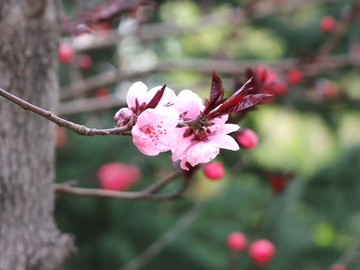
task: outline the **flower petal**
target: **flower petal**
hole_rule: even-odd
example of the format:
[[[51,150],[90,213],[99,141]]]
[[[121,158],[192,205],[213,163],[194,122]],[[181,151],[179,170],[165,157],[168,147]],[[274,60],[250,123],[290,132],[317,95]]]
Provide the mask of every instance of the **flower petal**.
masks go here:
[[[193,136],[191,136],[184,138],[183,135],[187,127],[183,127],[185,128],[177,128],[175,129],[176,139],[176,143],[172,149],[171,150],[173,153],[171,159],[172,157],[172,161],[177,161],[175,160],[181,159],[186,156],[187,151],[188,149],[191,145],[191,140]]]
[[[171,105],[177,102],[177,97],[174,91],[170,88],[166,87],[162,97],[157,106],[158,107],[162,106]],[[157,91],[159,91],[162,87],[163,86],[158,86],[153,88],[148,91],[147,102],[146,100],[147,104],[153,98]]]
[[[143,82],[139,81],[137,82],[136,82],[129,88],[128,93],[126,98],[127,102],[129,108],[132,108],[136,106],[136,104],[135,100],[137,99],[140,105],[144,102],[146,102],[147,96],[147,90],[148,88]]]
[[[174,106],[177,110],[181,113],[187,112],[186,117],[186,118],[195,119],[200,113],[204,108],[204,106],[202,100],[197,94],[190,90],[185,89],[187,90],[182,90],[178,95],[178,99]]]
[[[142,153],[152,156],[169,150],[173,148],[176,140],[175,128],[178,122],[179,118],[179,113],[175,109],[167,107],[158,107],[154,109],[148,109],[141,113],[137,119],[136,123],[132,130],[133,140],[134,143]]]
[[[231,136],[222,134],[224,135],[220,135],[213,137],[210,143],[217,147],[235,151],[240,149],[240,148],[237,142]]]
[[[202,163],[206,163],[210,161],[216,157],[218,155],[219,151],[219,147],[217,147],[209,143],[205,142],[199,142],[190,147],[187,153],[187,157],[188,161],[192,166],[196,166],[198,164]]]
[[[219,131],[220,132],[223,134],[228,134],[232,132],[234,132],[238,130],[239,130],[240,127],[238,125],[234,124],[226,124],[224,125],[223,125]]]

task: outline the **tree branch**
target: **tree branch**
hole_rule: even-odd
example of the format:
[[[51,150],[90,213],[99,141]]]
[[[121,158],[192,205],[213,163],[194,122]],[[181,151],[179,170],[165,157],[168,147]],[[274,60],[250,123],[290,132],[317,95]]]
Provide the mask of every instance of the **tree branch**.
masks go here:
[[[228,23],[234,20],[241,22],[248,17],[249,13],[240,8],[235,8],[223,11],[219,11],[205,15],[192,25],[188,26],[180,26],[173,23],[156,23],[139,26],[137,30],[134,34],[139,40],[149,40],[172,36],[197,32],[206,27],[213,26],[220,24]],[[278,13],[287,13],[296,12],[304,8],[308,8],[314,5],[326,4],[339,2],[342,0],[320,0],[316,1],[312,0],[302,0],[290,2],[279,9],[279,7],[270,2],[260,2],[255,4],[253,8],[254,12],[250,14],[252,19],[258,19]],[[88,44],[79,44],[72,41],[72,45],[77,51],[98,49],[116,45],[127,36],[116,31],[112,31],[107,34],[106,38],[100,35],[93,35],[93,39]],[[73,24],[73,28],[77,24]]]
[[[340,258],[332,265],[339,264],[343,265],[346,267],[351,263],[359,259],[360,255],[360,239],[358,239]]]
[[[75,132],[80,135],[86,136],[101,135],[124,135],[126,131],[128,131],[130,127],[126,126],[115,128],[103,129],[89,128],[83,125],[80,125],[59,117],[53,114],[49,111],[43,109],[23,100],[20,98],[0,88],[0,95],[19,106],[25,110],[28,110],[56,124],[61,127],[65,127]]]
[[[207,60],[195,59],[172,61],[162,62],[151,68],[141,71],[135,71],[113,70],[105,72],[83,80],[81,84],[75,83],[69,86],[62,88],[60,92],[60,98],[62,101],[71,99],[82,95],[90,91],[125,79],[129,79],[142,76],[156,72],[162,72],[178,70],[194,71],[204,73],[210,73],[215,69],[217,72],[235,75],[240,74],[249,68],[255,67],[261,64],[266,65],[279,71],[284,71],[289,69],[296,65],[298,60],[294,58],[283,58],[285,59],[269,60],[244,60],[240,61],[224,60]],[[304,63],[303,66],[306,74],[310,75],[317,74],[327,69],[333,69],[350,65],[360,65],[360,61],[349,57],[348,55],[336,55],[317,59],[316,63]]]
[[[61,192],[81,196],[87,196],[104,197],[111,198],[132,200],[141,199],[145,199],[161,201],[162,200],[171,200],[180,198],[187,189],[190,183],[191,177],[184,175],[182,187],[177,191],[173,193],[165,194],[154,194],[160,190],[183,172],[177,171],[168,176],[142,191],[134,192],[129,192],[108,190],[102,189],[82,188],[73,186],[74,182],[58,184],[54,184],[54,188],[55,192]]]
[[[90,24],[104,20],[110,20],[119,13],[123,11],[127,10],[133,7],[137,7],[145,2],[144,0],[136,1],[132,1],[114,0],[108,5],[104,8],[100,10],[94,10],[90,12],[83,14],[82,17],[67,23],[63,23],[62,27],[63,31],[68,32],[73,32],[79,24]]]

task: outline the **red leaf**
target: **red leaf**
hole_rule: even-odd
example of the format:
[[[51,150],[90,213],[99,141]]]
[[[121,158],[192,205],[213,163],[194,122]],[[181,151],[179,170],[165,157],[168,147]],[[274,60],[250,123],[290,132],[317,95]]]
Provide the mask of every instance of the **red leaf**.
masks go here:
[[[212,116],[213,117],[218,117],[224,115],[233,113],[241,111],[249,108],[261,103],[264,103],[274,96],[273,95],[267,94],[249,94],[251,95],[246,95],[238,104],[224,109],[221,109],[222,105]]]
[[[252,77],[246,81],[244,85],[231,96],[227,101],[227,102],[232,101],[230,100],[237,98],[238,100],[238,96],[244,96],[251,90],[252,90],[253,79]]]
[[[251,78],[238,90],[227,100],[218,108],[216,110],[209,113],[209,116],[214,117],[216,117],[220,115],[224,115],[223,111],[224,113],[232,109],[230,108],[236,107],[253,88],[249,86],[252,82],[252,78]]]
[[[221,80],[217,73],[214,70],[212,76],[211,90],[210,95],[210,99],[206,99],[205,106],[205,108],[203,114],[206,114],[215,108],[219,105],[224,101],[223,97],[225,91]]]
[[[147,105],[145,108],[146,109],[151,109],[156,107],[161,99],[166,88],[166,83],[161,89],[157,91],[157,92]]]

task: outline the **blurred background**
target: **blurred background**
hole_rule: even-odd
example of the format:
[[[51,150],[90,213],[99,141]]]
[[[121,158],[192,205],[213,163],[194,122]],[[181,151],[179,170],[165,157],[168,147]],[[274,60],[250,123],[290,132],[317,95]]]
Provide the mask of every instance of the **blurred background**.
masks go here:
[[[141,269],[147,270],[276,269],[303,269],[312,270],[329,269],[335,264],[341,264],[350,269],[360,269],[360,72],[360,1],[318,0],[290,0],[176,1],[62,0],[59,6],[62,34],[59,52],[60,105],[58,111],[62,117],[90,127],[112,128],[114,114],[125,105],[126,92],[132,83],[141,80],[151,88],[165,83],[174,90],[191,89],[204,98],[209,96],[212,70],[216,70],[222,79],[228,94],[239,88],[250,68],[257,77],[264,69],[268,77],[268,84],[278,86],[266,91],[274,94],[273,102],[259,106],[242,117],[239,124],[242,128],[254,130],[258,141],[235,152],[223,150],[216,160],[224,165],[226,175],[220,180],[209,180],[201,169],[196,172],[183,198],[171,201],[123,200],[58,194],[55,215],[61,231],[75,235],[77,250],[64,266],[64,270],[120,270]],[[101,188],[99,169],[105,164],[120,163],[137,168],[137,181],[118,189],[133,191],[142,190],[175,170],[168,152],[155,157],[143,156],[132,143],[130,136],[83,137],[61,128],[57,130],[57,183],[75,180],[83,187]],[[229,234],[236,231],[244,233],[249,243],[258,239],[268,239],[276,246],[276,254],[269,264],[260,267],[252,261],[246,249],[238,253],[229,249],[226,240]],[[179,184],[175,182],[166,187],[165,191],[177,190]]]

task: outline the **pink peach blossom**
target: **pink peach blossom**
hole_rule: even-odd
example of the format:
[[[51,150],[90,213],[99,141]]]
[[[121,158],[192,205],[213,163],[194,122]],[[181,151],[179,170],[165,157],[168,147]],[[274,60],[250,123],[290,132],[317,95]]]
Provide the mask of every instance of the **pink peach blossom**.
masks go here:
[[[148,90],[148,88],[143,82],[137,81],[139,82],[136,82],[130,87],[126,98],[127,102],[129,108],[132,109],[136,107],[136,99],[140,106],[143,104],[147,104],[153,98],[157,91],[161,89],[162,86],[158,86]],[[166,87],[163,95],[157,106],[162,106],[167,105],[171,103],[174,103],[176,99],[176,95],[173,90],[167,87]]]
[[[219,118],[212,119],[210,125],[206,127],[196,127],[196,128],[189,126],[176,129],[177,141],[176,145],[172,149],[172,160],[175,161],[180,159],[181,161],[180,165],[182,169],[189,170],[187,164],[188,162],[191,166],[195,166],[201,163],[206,163],[212,160],[218,155],[221,148],[237,151],[239,147],[235,140],[230,136],[228,134],[239,129],[239,126],[234,124],[225,124],[228,118],[228,114]],[[204,107],[202,103],[197,101],[196,94],[188,90],[185,90],[178,94],[178,102],[182,102],[181,107],[181,113],[187,112],[185,117],[189,117],[192,119],[196,119]],[[186,100],[193,100],[193,102],[186,102]]]
[[[194,119],[203,111],[204,107],[202,100],[197,94],[190,90],[186,89],[179,92],[177,99],[174,105],[174,108],[178,110],[180,114],[184,114],[184,119],[182,120],[187,120]]]
[[[136,122],[136,116],[141,114],[146,108],[146,106],[152,99],[155,95],[162,87],[160,86],[152,88],[148,92],[148,87],[142,82],[138,81],[133,84],[129,89],[126,99],[128,108],[122,108],[115,114],[114,119],[115,125],[120,126],[126,125],[133,117]],[[157,103],[156,107],[166,106],[170,106],[174,104],[177,99],[176,95],[172,89],[166,87],[161,98]]]
[[[175,109],[168,107],[158,107],[154,109],[147,109],[138,116],[136,123],[133,127],[131,133],[133,137],[133,142],[142,153],[146,155],[153,156],[157,155],[161,152],[164,152],[170,150],[176,142],[175,132],[179,119],[179,113]]]

